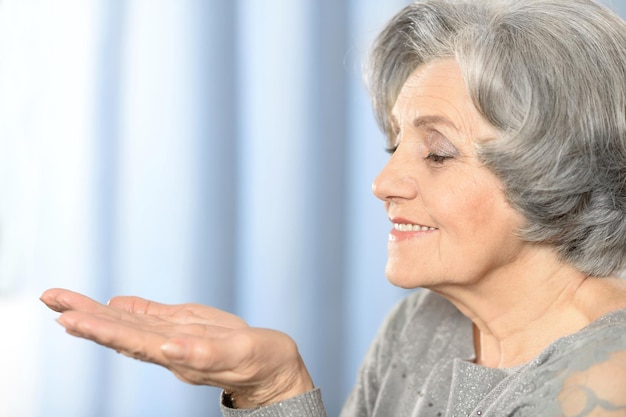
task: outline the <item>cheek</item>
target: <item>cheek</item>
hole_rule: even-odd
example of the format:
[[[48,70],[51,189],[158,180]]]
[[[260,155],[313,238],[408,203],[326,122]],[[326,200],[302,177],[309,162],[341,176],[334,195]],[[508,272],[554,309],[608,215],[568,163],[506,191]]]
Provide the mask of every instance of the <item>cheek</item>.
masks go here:
[[[507,230],[512,230],[515,226],[520,224],[519,216],[506,202],[503,194],[497,186],[493,185],[486,186],[478,182],[468,182],[466,183],[459,183],[449,187],[445,195],[440,198],[438,203],[439,207],[438,214],[433,213],[443,230],[448,234],[458,238],[467,237],[473,238],[477,241],[479,236],[486,237],[501,234]]]
[[[457,228],[462,225],[471,226],[467,223],[473,219],[486,218],[486,206],[484,198],[484,193],[472,183],[457,183],[438,189],[437,195],[433,196],[433,216],[440,222],[442,227],[447,229],[452,228]]]

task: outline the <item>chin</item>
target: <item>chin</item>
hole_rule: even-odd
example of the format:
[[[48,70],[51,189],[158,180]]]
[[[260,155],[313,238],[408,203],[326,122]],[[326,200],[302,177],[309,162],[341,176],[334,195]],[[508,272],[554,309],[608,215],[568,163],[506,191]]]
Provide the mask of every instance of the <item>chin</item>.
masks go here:
[[[424,283],[419,281],[416,276],[411,275],[395,273],[392,271],[387,271],[386,274],[387,280],[393,285],[400,288],[405,289],[414,289],[423,286]]]
[[[458,282],[454,280],[450,280],[448,276],[438,271],[434,271],[430,270],[426,271],[419,271],[422,273],[416,273],[414,268],[391,268],[388,266],[385,271],[386,276],[388,281],[395,286],[404,289],[408,289],[425,288],[432,289],[448,285],[456,285]]]

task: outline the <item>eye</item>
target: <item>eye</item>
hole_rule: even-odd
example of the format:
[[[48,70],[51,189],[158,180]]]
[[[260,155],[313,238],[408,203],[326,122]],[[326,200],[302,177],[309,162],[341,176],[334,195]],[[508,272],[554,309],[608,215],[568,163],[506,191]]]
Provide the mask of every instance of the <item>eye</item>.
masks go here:
[[[453,157],[453,156],[442,154],[429,153],[426,157],[425,159],[426,159],[434,163],[439,165],[443,164],[446,160],[454,158]]]
[[[397,146],[393,146],[391,147],[387,147],[385,148],[385,152],[391,155],[394,154],[397,149]]]
[[[387,146],[385,149],[386,152],[391,155],[394,154],[398,147],[400,142],[400,130],[395,127],[394,123],[391,128],[391,130],[390,134],[387,139]]]
[[[429,131],[426,140],[426,145],[429,150],[425,157],[425,159],[435,165],[443,165],[448,160],[453,159],[459,155],[459,152],[449,139],[438,131],[433,129],[434,130]]]

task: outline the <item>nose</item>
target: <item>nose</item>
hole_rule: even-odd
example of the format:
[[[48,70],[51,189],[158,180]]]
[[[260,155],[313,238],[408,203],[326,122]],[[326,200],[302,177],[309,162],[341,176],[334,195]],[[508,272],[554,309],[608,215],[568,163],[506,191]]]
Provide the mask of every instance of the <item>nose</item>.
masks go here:
[[[415,168],[397,151],[391,157],[384,167],[374,180],[372,184],[372,191],[377,198],[385,202],[414,199],[417,195],[417,183],[414,176]]]

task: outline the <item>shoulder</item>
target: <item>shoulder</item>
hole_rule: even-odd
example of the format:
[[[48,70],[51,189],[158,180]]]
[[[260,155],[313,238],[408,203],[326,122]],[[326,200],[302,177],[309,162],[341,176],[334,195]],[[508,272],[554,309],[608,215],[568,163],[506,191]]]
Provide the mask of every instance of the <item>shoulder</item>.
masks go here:
[[[562,389],[558,397],[563,415],[594,416],[626,416],[626,350],[615,351],[604,360],[595,363],[584,369],[570,373],[563,383]]]
[[[572,349],[575,358],[570,365],[570,369],[565,378],[558,398],[562,409],[565,415],[595,416],[626,416],[626,310],[621,310],[608,314],[581,332],[579,343],[573,343]]]
[[[540,387],[539,391],[549,390],[551,393],[543,398],[552,398],[554,415],[573,416],[626,416],[626,310],[620,310],[606,315],[579,332],[556,342],[542,355],[538,357],[533,377],[534,383]]]

